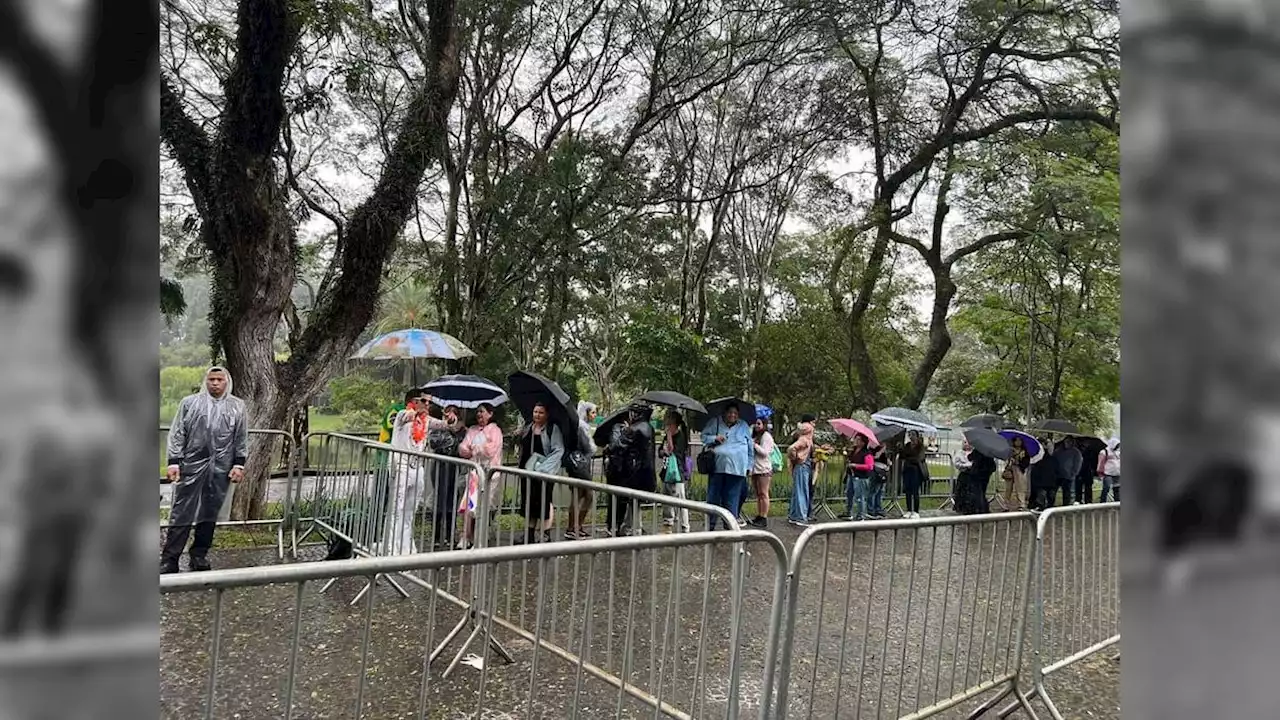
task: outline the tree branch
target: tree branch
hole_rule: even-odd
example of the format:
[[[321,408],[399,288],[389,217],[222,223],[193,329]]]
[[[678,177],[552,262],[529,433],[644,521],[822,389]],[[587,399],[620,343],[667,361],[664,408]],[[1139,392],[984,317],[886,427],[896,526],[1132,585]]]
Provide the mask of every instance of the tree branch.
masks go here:
[[[278,142],[286,111],[282,88],[288,66],[301,34],[301,21],[290,9],[290,0],[240,0],[237,13],[236,59],[224,86],[225,104],[219,136],[221,162],[231,167],[241,167],[247,171],[268,161]]]
[[[1021,230],[1005,231],[986,235],[948,254],[944,262],[944,266],[951,267],[960,259],[979,252],[989,246],[1004,242],[1023,239],[1029,236],[1029,232]]]
[[[331,361],[344,353],[373,319],[385,264],[394,250],[396,242],[416,205],[419,185],[430,164],[443,161],[448,152],[448,117],[459,85],[458,25],[455,15],[456,0],[431,0],[428,4],[428,25],[426,77],[403,114],[400,128],[372,193],[352,212],[347,227],[347,237],[336,279],[322,287],[307,327],[298,340],[290,359],[290,370],[317,376],[327,371]],[[310,383],[313,377],[300,380]]]
[[[182,171],[197,207],[203,213],[209,187],[209,169],[212,157],[212,148],[207,134],[187,113],[182,106],[180,98],[166,75],[162,73],[160,87],[160,121],[161,139],[169,148]]]

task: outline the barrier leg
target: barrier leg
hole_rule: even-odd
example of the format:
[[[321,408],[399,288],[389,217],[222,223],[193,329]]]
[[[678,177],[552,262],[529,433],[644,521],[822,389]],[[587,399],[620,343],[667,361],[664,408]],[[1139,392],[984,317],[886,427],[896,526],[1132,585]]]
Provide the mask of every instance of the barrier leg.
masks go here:
[[[403,599],[408,599],[410,594],[394,579],[388,576],[375,576],[374,580],[367,582],[363,589],[357,593],[357,594],[349,604],[354,605],[368,592],[372,589],[379,579],[384,580],[394,588]],[[327,589],[328,585],[324,587]]]

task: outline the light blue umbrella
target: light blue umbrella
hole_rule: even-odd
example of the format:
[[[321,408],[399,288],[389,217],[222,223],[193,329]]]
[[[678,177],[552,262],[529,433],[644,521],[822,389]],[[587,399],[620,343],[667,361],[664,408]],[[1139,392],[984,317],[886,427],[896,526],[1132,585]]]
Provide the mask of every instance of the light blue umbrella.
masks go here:
[[[475,356],[474,352],[453,336],[436,331],[415,328],[393,331],[374,338],[352,355],[352,359],[373,360],[409,360],[413,362],[414,384],[416,384],[416,360],[420,358],[455,360]]]

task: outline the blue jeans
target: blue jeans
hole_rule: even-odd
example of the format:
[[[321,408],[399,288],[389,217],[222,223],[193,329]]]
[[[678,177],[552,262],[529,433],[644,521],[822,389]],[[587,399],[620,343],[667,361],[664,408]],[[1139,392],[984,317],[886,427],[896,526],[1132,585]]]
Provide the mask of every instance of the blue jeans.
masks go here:
[[[740,502],[741,493],[745,485],[745,477],[720,473],[713,473],[708,480],[707,503],[724,508],[736,516]],[[708,519],[709,529],[716,530],[717,515],[710,515]]]
[[[1098,503],[1107,503],[1110,495],[1115,501],[1119,501],[1119,476],[1104,475],[1102,479],[1102,488]]]
[[[887,484],[869,481],[867,492],[867,511],[869,516],[876,517],[884,515],[883,505],[884,491]]]
[[[793,482],[794,486],[793,493],[789,507],[789,519],[796,521],[807,521],[807,516],[810,506],[810,481],[812,473],[812,467],[806,463],[793,468]]]
[[[869,479],[849,475],[846,480],[846,514],[856,519],[865,519],[868,515],[868,505],[870,498],[870,484]]]

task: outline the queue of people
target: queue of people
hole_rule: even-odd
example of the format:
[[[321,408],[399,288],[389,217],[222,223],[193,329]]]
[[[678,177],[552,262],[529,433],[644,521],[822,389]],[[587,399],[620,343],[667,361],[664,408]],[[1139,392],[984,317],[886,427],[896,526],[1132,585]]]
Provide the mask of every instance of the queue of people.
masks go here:
[[[685,499],[694,468],[689,427],[682,413],[669,409],[662,418],[661,439],[654,436],[652,407],[640,402],[626,407],[597,447],[592,436],[598,408],[587,401],[578,403],[575,454],[585,459],[586,467],[575,471],[561,427],[550,421],[550,405],[536,402],[529,419],[514,436],[517,467],[547,475],[566,474],[592,481],[591,458],[601,454],[606,485]],[[786,468],[792,484],[787,520],[791,525],[806,526],[815,521],[815,472],[820,449],[815,440],[815,417],[803,415],[788,444],[780,446],[766,417],[746,423],[736,403],[703,422],[698,470],[708,476],[707,503],[725,508],[746,525],[767,528],[773,477]],[[433,517],[433,548],[451,546],[455,511],[465,517],[457,548],[471,547],[475,538],[475,512],[483,492],[492,511],[502,503],[500,482],[484,488],[489,478],[467,472],[461,504],[458,500],[460,466],[437,463],[427,477],[420,471],[418,458],[407,454],[397,464],[385,528],[387,553],[414,552],[413,517],[423,508]],[[1034,457],[1016,436],[1001,475],[1005,485],[995,499],[1007,510],[1051,508],[1060,494],[1064,505],[1090,497],[1094,474],[1104,479],[1101,500],[1119,496],[1119,442],[1114,440],[1088,469],[1072,437],[1053,446],[1045,439]],[[884,518],[884,498],[891,472],[897,471],[904,502],[903,518],[920,518],[921,497],[930,480],[927,458],[931,445],[913,429],[903,439],[871,446],[866,436],[853,435],[844,457],[845,521]],[[432,397],[414,389],[388,416],[391,447],[477,461],[486,469],[502,465],[504,437],[490,406],[481,403],[469,428],[459,407],[446,403],[437,419],[428,415]],[[966,444],[954,458],[956,475],[952,493],[956,511],[964,514],[989,512],[988,488],[997,461]],[[555,521],[550,482],[521,476],[519,501],[526,528],[523,542],[550,542]],[[594,492],[579,485],[571,490],[564,540],[588,539],[587,516],[595,506]],[[606,504],[605,535],[626,535],[638,530],[634,501],[614,493]],[[664,528],[691,531],[688,509],[665,506],[662,521]],[[742,516],[747,499],[755,499],[756,513],[748,520]],[[708,529],[717,528],[718,517],[709,517]]]
[[[701,450],[695,457],[688,419],[677,409],[667,409],[655,434],[652,406],[641,401],[627,406],[604,427],[595,429],[597,406],[580,401],[573,426],[554,422],[552,415],[566,409],[544,399],[522,409],[525,420],[512,438],[517,467],[540,474],[573,477],[564,540],[588,539],[588,517],[595,508],[593,459],[602,456],[605,485],[685,500],[695,469],[708,477],[707,502],[729,511],[747,526],[768,527],[773,478],[785,470],[792,483],[787,522],[802,527],[815,521],[815,471],[834,449],[816,442],[816,417],[803,415],[787,443],[779,442],[767,415],[745,420],[739,401],[731,402],[701,424]],[[425,388],[414,388],[385,414],[379,440],[390,448],[375,459],[374,477],[389,490],[374,550],[386,554],[418,553],[414,521],[420,512],[432,518],[432,549],[469,548],[477,543],[477,511],[486,506],[492,519],[503,504],[502,480],[488,471],[503,466],[507,439],[495,418],[495,403],[437,400]],[[243,402],[231,395],[231,379],[225,368],[213,367],[206,374],[205,387],[181,402],[169,435],[167,474],[175,486],[171,524],[162,552],[161,573],[173,572],[193,530],[190,568],[206,571],[218,514],[231,485],[243,478],[247,454],[247,419]],[[1087,458],[1069,435],[1056,442],[1014,436],[1001,472],[1002,490],[989,499],[989,483],[998,466],[995,459],[966,443],[954,459],[953,499],[957,513],[988,513],[993,499],[1005,510],[1042,510],[1060,504],[1091,502],[1095,480],[1102,480],[1098,501],[1119,500],[1121,469],[1120,441],[1114,437]],[[914,429],[881,444],[865,433],[851,435],[843,453],[844,521],[884,518],[885,496],[892,473],[898,473],[906,518],[920,518],[921,496],[931,482],[926,458],[933,446]],[[556,521],[551,481],[521,475],[518,504],[525,521],[524,543],[550,542]],[[610,537],[638,532],[637,503],[620,493],[610,493],[603,532]],[[670,503],[662,509],[662,524],[667,531],[691,532],[689,510]],[[423,453],[475,462],[481,473],[462,463],[426,462]],[[755,515],[743,518],[744,504],[754,498]],[[707,529],[716,530],[718,516],[708,515]]]

